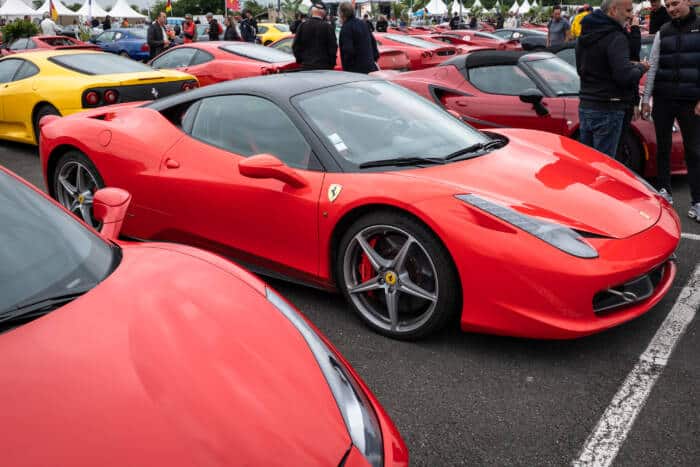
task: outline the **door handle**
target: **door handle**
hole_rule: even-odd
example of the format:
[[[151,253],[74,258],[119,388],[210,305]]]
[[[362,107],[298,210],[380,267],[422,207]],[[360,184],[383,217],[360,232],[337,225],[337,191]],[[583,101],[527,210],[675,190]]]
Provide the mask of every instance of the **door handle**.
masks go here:
[[[467,107],[468,106],[468,102],[467,101],[462,99],[459,99],[455,101],[456,105],[463,107]]]
[[[173,159],[168,158],[167,160],[166,158],[166,167],[170,169],[175,169],[180,167],[180,166],[179,162]]]

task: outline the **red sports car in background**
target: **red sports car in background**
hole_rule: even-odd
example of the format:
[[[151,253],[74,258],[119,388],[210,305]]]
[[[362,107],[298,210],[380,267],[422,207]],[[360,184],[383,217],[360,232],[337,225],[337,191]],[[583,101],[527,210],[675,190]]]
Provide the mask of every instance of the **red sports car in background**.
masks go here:
[[[53,50],[70,49],[86,49],[101,50],[98,46],[65,36],[53,36],[45,35],[43,36],[35,36],[27,38],[21,38],[17,39],[0,49],[0,55],[7,55],[21,52],[37,50],[45,50],[49,49]]]
[[[502,50],[518,50],[522,48],[518,41],[507,41],[489,33],[476,31],[464,32],[457,34],[456,31],[437,34],[432,34],[428,36],[418,36],[421,37],[426,37],[454,45],[463,44],[485,48],[490,48]]]
[[[557,57],[545,52],[535,53],[500,51],[479,51],[453,59],[436,68],[397,75],[386,75],[388,79],[412,90],[459,114],[466,121],[478,128],[493,129],[508,127],[542,130],[576,139],[578,132],[579,78],[575,69]],[[631,132],[625,135],[618,159],[636,172],[652,178],[656,173],[656,139],[653,124],[645,120],[638,120],[632,123]],[[682,141],[678,132],[673,135],[672,164],[672,173],[686,173]]]
[[[451,45],[442,44],[438,41],[428,40],[408,35],[385,33],[374,33],[378,46],[387,46],[404,52],[407,56],[409,60],[411,70],[418,70],[431,67],[441,63],[456,55],[463,53],[463,51],[456,47]]]
[[[152,60],[149,64],[157,69],[176,69],[194,75],[199,81],[201,87],[223,81],[261,75],[272,74],[299,68],[293,56],[271,48],[256,44],[243,42],[228,42],[212,41],[210,42],[192,43],[178,46],[163,52]]]
[[[121,224],[127,216],[130,194],[115,187],[93,192],[100,181],[91,177],[92,165],[75,151],[68,151],[59,180],[69,196],[72,211],[92,214],[103,222],[101,236],[25,182],[0,167],[0,333],[0,396],[3,400],[1,444],[3,463],[15,467],[45,465],[82,466],[305,465],[406,466],[409,458],[400,434],[372,394],[333,346],[297,310],[257,278],[225,259],[193,248],[175,244],[122,242],[117,239]]]
[[[410,69],[410,63],[407,54],[397,48],[378,45],[378,49],[380,54],[377,64],[381,70],[387,70],[406,71]],[[286,53],[293,55],[293,51],[292,47],[294,36],[290,35],[269,45],[271,47]],[[336,63],[335,70],[342,71],[342,65],[340,55],[340,51],[337,52]]]
[[[40,154],[48,190],[66,206],[74,207],[72,168],[77,161],[95,186],[125,186],[134,196],[133,208],[122,229],[127,237],[193,244],[238,260],[258,271],[341,291],[359,316],[374,330],[395,338],[416,339],[459,319],[463,329],[536,338],[570,338],[598,332],[644,314],[670,289],[676,268],[671,258],[680,238],[679,221],[671,206],[621,164],[571,139],[550,133],[510,129],[486,134],[473,129],[438,106],[397,85],[355,73],[322,71],[284,74],[226,82],[148,103],[100,109],[62,118],[46,117],[42,120]]]

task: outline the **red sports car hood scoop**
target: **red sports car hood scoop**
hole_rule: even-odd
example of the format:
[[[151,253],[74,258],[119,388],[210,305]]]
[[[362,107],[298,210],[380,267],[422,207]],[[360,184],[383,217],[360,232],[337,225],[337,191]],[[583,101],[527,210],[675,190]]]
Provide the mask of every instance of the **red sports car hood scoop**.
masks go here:
[[[5,428],[0,445],[6,465],[126,466],[131,465],[193,466],[216,465],[337,465],[352,444],[332,393],[308,346],[295,327],[258,292],[229,272],[233,269],[210,255],[202,255],[190,249],[153,245],[124,247],[124,258],[116,271],[92,291],[54,312],[0,336],[0,397],[3,401],[2,423]]]
[[[481,157],[460,162],[400,173],[454,186],[454,193],[473,193],[511,207],[522,213],[545,219],[594,234],[617,238],[627,237],[649,228],[658,220],[661,209],[658,199],[649,194],[643,185],[618,164],[605,156],[575,141],[552,134],[527,130],[498,130],[511,140],[507,146]]]

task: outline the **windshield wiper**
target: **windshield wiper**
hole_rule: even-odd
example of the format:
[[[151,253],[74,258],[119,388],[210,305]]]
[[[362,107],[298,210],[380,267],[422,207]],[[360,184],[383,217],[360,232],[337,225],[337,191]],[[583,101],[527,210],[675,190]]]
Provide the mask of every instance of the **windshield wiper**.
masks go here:
[[[386,166],[410,166],[424,164],[444,164],[445,160],[441,158],[429,157],[407,157],[403,158],[394,158],[379,160],[365,162],[360,164],[359,168],[381,167]]]
[[[92,289],[97,284],[94,284],[90,287],[84,288],[72,293],[49,297],[44,297],[38,300],[19,304],[0,314],[0,324],[19,319],[26,319],[40,316],[49,312],[77,298]]]
[[[476,143],[467,147],[454,152],[445,157],[446,161],[450,160],[454,160],[463,156],[468,156],[474,157],[478,153],[498,148],[503,146],[508,143],[506,140],[497,139],[482,143]]]

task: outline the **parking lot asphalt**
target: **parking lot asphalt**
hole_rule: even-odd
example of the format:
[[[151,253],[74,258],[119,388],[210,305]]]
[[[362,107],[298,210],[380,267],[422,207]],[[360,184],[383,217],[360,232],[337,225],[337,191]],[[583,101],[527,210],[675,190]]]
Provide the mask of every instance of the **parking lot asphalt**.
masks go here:
[[[334,343],[367,382],[398,426],[409,448],[412,465],[431,466],[467,465],[484,466],[520,465],[524,466],[569,465],[574,460],[625,379],[670,311],[700,260],[700,237],[700,225],[687,219],[688,188],[682,176],[674,179],[674,197],[687,238],[682,238],[678,251],[678,274],[671,291],[654,309],[636,320],[600,334],[572,341],[539,341],[463,333],[454,328],[417,343],[398,342],[370,332],[351,311],[340,295],[273,280],[267,281],[298,306]],[[623,443],[613,465],[646,466],[696,466],[700,464],[700,331],[696,318],[689,325]],[[0,163],[44,189],[36,148],[0,142]]]

